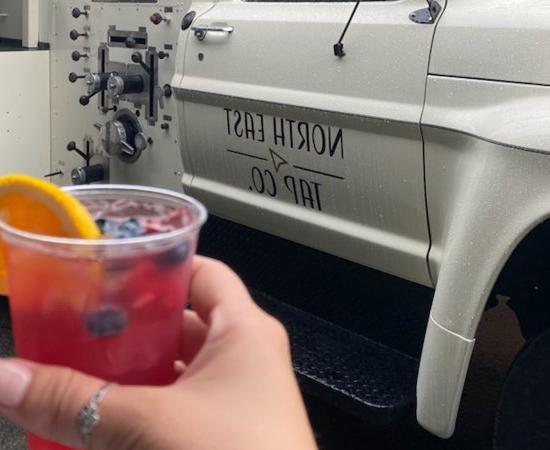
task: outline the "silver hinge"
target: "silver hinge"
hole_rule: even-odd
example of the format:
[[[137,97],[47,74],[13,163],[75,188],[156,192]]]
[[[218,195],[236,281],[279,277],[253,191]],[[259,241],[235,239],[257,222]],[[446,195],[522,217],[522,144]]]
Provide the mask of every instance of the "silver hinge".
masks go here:
[[[415,23],[424,24],[433,24],[441,12],[442,8],[440,4],[435,0],[427,0],[428,6],[427,8],[420,9],[413,12],[409,14],[409,19]]]

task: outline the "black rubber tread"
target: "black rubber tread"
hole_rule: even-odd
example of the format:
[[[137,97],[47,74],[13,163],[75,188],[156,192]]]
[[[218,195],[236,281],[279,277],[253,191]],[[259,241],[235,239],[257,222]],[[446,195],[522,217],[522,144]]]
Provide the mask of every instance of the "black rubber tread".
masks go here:
[[[404,414],[411,412],[415,404],[416,394],[415,390],[419,361],[409,356],[351,332],[324,320],[277,301],[264,294],[253,291],[253,296],[262,307],[280,320],[286,326],[291,342],[294,367],[304,391],[323,398],[341,409],[364,418],[377,425],[386,425],[395,421]]]
[[[13,339],[12,341],[11,325],[8,300],[5,296],[0,296],[0,357],[3,358],[7,357],[14,356]]]
[[[502,390],[501,397],[496,416],[494,438],[494,450],[548,450],[550,446],[550,329],[547,329],[525,345],[514,361],[508,374]]]

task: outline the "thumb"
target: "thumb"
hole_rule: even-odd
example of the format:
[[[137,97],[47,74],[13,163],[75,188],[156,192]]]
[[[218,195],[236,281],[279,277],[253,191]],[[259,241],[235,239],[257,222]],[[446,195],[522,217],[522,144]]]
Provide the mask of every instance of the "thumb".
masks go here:
[[[103,380],[83,374],[69,368],[43,365],[19,359],[0,359],[0,414],[30,432],[46,439],[72,447],[83,448],[84,444],[79,431],[77,419],[79,411],[86,405],[94,394],[107,383]],[[119,395],[123,389],[112,385],[100,405],[99,414],[109,413],[109,421],[104,421],[91,433],[93,449],[115,448],[123,450],[127,445],[124,441],[133,437],[127,435],[128,424],[120,421],[128,422],[129,417],[136,413],[134,405],[129,405],[127,395]],[[109,446],[117,441],[117,447]],[[108,411],[116,408],[116,412]]]

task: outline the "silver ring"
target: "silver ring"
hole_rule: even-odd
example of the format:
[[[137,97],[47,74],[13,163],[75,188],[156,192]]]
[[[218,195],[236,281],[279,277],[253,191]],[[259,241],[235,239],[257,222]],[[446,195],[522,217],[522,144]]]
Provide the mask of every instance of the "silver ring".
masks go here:
[[[97,392],[93,394],[89,401],[86,404],[79,412],[77,418],[77,424],[82,441],[87,449],[88,447],[89,449],[91,434],[94,428],[100,423],[101,417],[99,411],[100,403],[105,396],[109,388],[114,384],[108,383],[100,388]]]

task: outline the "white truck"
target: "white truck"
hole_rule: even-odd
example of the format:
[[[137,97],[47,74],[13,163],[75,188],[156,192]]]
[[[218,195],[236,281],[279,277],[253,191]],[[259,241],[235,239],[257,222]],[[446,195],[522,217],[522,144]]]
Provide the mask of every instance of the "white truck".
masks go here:
[[[54,0],[40,7],[37,35],[49,43],[48,60],[32,69],[48,79],[50,90],[40,90],[41,101],[49,103],[48,142],[39,143],[51,156],[48,176],[56,183],[117,182],[147,184],[185,191],[206,203],[213,217],[203,236],[203,252],[223,258],[238,268],[263,305],[287,324],[294,346],[295,366],[305,389],[330,398],[338,404],[381,423],[390,422],[415,405],[419,423],[434,434],[447,439],[453,432],[480,318],[495,293],[507,294],[527,342],[512,366],[504,386],[496,419],[494,446],[497,450],[550,448],[550,305],[550,267],[548,259],[550,196],[550,0],[398,0],[353,2],[253,1],[231,0],[142,1]],[[0,116],[15,105],[0,103]],[[29,133],[23,120],[20,133]]]

